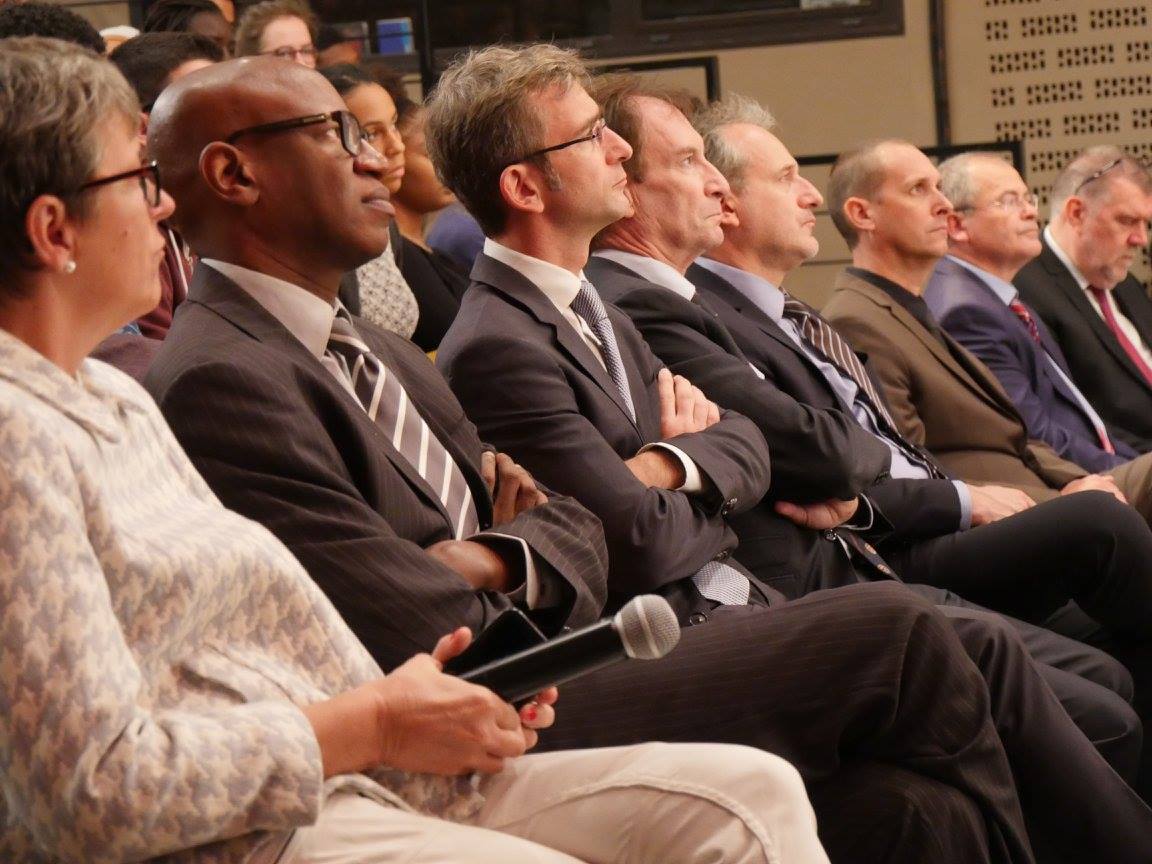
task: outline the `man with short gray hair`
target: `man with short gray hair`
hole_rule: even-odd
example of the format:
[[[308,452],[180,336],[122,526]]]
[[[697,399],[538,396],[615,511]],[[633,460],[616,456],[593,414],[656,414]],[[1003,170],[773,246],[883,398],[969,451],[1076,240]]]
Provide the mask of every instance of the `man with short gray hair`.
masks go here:
[[[1039,313],[1064,354],[1075,383],[1119,438],[1139,452],[1152,451],[1152,305],[1143,286],[1129,271],[1138,254],[1149,247],[1149,222],[1152,218],[1152,179],[1147,164],[1113,146],[1089,147],[1069,164],[1057,178],[1051,193],[1050,223],[1043,233],[1043,247],[1037,257],[1021,269],[1014,280],[1022,299]]]
[[[1019,411],[1031,436],[1046,442],[1061,456],[1093,472],[1119,468],[1139,455],[1110,429],[1072,379],[1062,352],[1039,316],[1021,298],[1011,282],[1021,267],[1042,251],[1036,203],[1024,181],[1010,163],[993,153],[970,152],[953,157],[940,164],[941,188],[954,205],[949,221],[949,254],[939,261],[925,290],[925,300],[943,328],[990,367]],[[1152,466],[1152,455],[1129,469],[1146,475]],[[1117,480],[1122,490],[1132,481]]]

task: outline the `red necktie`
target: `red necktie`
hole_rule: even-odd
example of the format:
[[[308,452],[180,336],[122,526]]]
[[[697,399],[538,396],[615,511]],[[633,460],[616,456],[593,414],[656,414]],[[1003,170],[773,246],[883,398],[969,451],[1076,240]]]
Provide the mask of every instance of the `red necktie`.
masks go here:
[[[1028,308],[1017,297],[1008,304],[1009,308],[1026,327],[1032,340],[1038,345],[1042,344],[1038,328]]]
[[[1092,293],[1100,307],[1105,321],[1124,351],[1140,371],[1148,383],[1152,386],[1152,371],[1146,363],[1137,349],[1127,337],[1117,321],[1111,305],[1110,292],[1090,285],[1087,290]]]
[[[1044,347],[1039,332],[1038,327],[1028,307],[1018,298],[1014,298],[1009,304],[1009,308],[1027,328],[1031,338],[1047,356],[1047,351]],[[1102,450],[1110,454],[1114,454],[1115,450],[1104,427],[1097,427],[1096,429]],[[1054,358],[1048,357],[1049,361],[1056,366]]]

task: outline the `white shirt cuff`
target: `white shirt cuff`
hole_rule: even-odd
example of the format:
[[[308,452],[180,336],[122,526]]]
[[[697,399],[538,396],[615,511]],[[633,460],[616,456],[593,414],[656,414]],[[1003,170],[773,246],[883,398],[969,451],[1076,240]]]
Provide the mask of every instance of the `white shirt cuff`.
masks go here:
[[[683,484],[673,491],[678,491],[687,494],[698,494],[704,491],[702,475],[693,460],[679,448],[664,442],[658,442],[641,447],[640,454],[656,448],[665,449],[675,456],[682,465],[685,475],[685,480]]]

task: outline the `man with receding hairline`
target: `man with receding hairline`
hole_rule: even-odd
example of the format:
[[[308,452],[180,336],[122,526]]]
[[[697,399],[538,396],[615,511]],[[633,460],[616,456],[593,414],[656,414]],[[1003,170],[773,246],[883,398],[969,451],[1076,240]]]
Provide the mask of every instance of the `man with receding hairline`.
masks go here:
[[[1043,247],[1038,256],[1020,270],[1014,281],[1023,299],[1038,311],[1065,355],[1075,383],[1119,437],[1140,453],[1152,450],[1152,304],[1143,285],[1129,271],[1138,254],[1149,249],[1149,224],[1152,219],[1152,174],[1147,161],[1141,161],[1113,146],[1089,147],[1070,162],[1055,180],[1050,197],[1050,222],[1043,234]]]
[[[281,59],[228,62],[193,73],[164,92],[151,115],[150,144],[182,209],[177,223],[201,259],[190,291],[147,381],[190,457],[225,503],[268,526],[295,553],[385,669],[436,642],[430,635],[469,624],[478,632],[516,603],[550,630],[595,619],[603,605],[603,542],[595,518],[569,499],[547,499],[511,459],[485,451],[445,384],[417,347],[348,314],[336,301],[342,274],[381,253],[388,241],[389,203],[380,155],[367,144],[336,91],[321,75]],[[470,687],[442,673],[437,661],[423,680],[410,680],[403,704],[381,714],[382,752],[390,753],[407,729],[421,745],[397,750],[389,767],[462,776],[449,794],[370,799],[349,793],[324,800],[317,824],[298,831],[277,861],[287,864],[378,861],[481,862],[670,861],[680,856],[761,863],[778,851],[806,864],[827,864],[798,774],[774,756],[745,749],[662,745],[528,756],[504,763],[535,743],[534,723],[549,726],[556,691],[549,689],[518,711],[478,686],[471,699],[517,747],[480,749],[481,759],[451,759],[461,740],[485,743],[489,737],[471,732],[444,688]]]

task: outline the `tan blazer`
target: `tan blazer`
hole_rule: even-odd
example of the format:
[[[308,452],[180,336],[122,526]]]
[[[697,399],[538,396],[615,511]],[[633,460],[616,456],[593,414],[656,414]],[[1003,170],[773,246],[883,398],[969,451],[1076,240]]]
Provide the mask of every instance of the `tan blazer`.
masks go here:
[[[831,299],[822,311],[856,350],[867,355],[867,366],[883,386],[896,422],[904,436],[928,449],[951,475],[967,481],[1005,484],[1021,488],[1038,501],[1054,497],[1066,483],[1087,473],[1080,467],[1059,457],[1047,444],[1028,438],[1023,420],[992,373],[978,359],[944,333],[941,340],[924,328],[909,311],[879,288],[846,271],[838,276]]]

